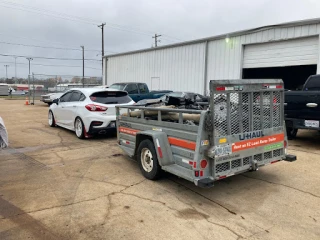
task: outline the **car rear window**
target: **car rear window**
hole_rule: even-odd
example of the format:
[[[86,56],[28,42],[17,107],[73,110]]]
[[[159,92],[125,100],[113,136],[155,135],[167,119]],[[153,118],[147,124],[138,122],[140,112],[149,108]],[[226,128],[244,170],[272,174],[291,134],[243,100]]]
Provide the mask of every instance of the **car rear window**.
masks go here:
[[[109,88],[120,90],[123,90],[126,85],[127,84],[112,84]]]
[[[98,103],[107,104],[121,104],[128,103],[133,100],[128,96],[129,95],[125,92],[114,92],[107,91],[103,92],[99,92],[93,93],[90,97],[91,101]]]

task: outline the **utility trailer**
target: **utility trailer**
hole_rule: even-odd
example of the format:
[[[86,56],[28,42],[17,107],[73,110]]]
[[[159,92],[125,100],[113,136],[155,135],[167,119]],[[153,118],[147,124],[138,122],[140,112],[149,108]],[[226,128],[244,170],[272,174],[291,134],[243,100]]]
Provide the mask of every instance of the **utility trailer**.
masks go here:
[[[181,109],[129,106],[117,106],[117,138],[120,148],[131,157],[136,158],[142,173],[148,179],[157,179],[163,170],[195,183],[199,187],[212,187],[215,181],[234,175],[249,171],[256,171],[260,167],[281,161],[281,160],[292,161],[296,160],[295,155],[288,155],[286,151],[287,145],[287,140],[284,116],[284,90],[282,80],[239,80],[220,80],[210,81],[210,106],[206,111]]]

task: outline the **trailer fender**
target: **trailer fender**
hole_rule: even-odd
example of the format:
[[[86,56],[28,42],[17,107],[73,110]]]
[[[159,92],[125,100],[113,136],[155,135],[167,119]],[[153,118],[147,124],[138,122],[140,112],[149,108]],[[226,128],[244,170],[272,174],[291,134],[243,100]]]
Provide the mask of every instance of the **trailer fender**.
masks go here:
[[[160,166],[164,166],[174,164],[172,153],[169,142],[168,141],[168,137],[166,133],[164,132],[155,131],[151,130],[147,130],[147,131],[138,132],[136,135],[135,155],[137,154],[137,150],[141,142],[146,139],[150,139],[153,143],[157,154],[158,160]]]

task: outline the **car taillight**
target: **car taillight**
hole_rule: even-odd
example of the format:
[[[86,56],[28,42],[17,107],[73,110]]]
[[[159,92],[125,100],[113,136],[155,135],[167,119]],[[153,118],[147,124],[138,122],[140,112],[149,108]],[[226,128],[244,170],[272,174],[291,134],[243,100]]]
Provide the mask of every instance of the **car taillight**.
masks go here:
[[[105,111],[109,108],[106,107],[94,104],[89,104],[85,106],[86,109],[90,111],[95,111],[100,112]]]

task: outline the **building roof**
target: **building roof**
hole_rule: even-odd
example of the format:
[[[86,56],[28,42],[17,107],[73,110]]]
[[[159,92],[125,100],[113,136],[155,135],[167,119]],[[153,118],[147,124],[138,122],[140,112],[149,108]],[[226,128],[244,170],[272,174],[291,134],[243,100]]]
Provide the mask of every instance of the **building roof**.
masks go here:
[[[161,46],[154,48],[150,48],[137,50],[126,52],[114,54],[103,56],[103,58],[107,58],[112,57],[124,55],[138,53],[152,51],[168,48],[170,48],[187,45],[192,44],[200,43],[208,41],[215,40],[223,39],[227,37],[234,37],[261,31],[267,30],[272,28],[281,27],[287,27],[298,26],[316,24],[320,23],[320,18],[313,18],[315,19],[310,19],[295,21],[278,24],[273,25],[269,25],[261,27],[244,30],[228,33],[218,35],[210,37],[198,39],[196,40],[187,41],[179,43]]]

